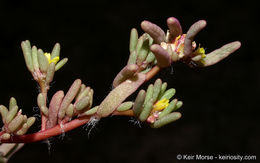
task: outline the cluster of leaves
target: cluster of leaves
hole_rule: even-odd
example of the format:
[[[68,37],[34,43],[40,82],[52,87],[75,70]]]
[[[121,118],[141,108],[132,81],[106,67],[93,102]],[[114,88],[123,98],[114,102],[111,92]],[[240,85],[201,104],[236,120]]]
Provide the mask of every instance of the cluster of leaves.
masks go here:
[[[76,79],[64,97],[64,92],[61,90],[56,92],[53,96],[50,102],[49,107],[47,107],[46,100],[41,92],[38,96],[37,101],[38,105],[41,111],[47,118],[46,125],[46,130],[55,126],[59,123],[60,124],[65,123],[71,120],[71,118],[80,115],[91,107],[93,102],[93,91],[90,87],[86,87],[85,84],[82,84],[81,79]]]
[[[9,108],[9,109],[3,105],[0,105],[0,111],[2,118],[3,124],[2,131],[5,132],[1,135],[1,139],[6,140],[10,139],[11,135],[22,135],[26,133],[29,128],[33,125],[35,121],[35,117],[31,117],[27,118],[27,116],[22,114],[22,109],[19,110],[18,106],[17,105],[16,99],[12,97],[11,99],[10,97]]]
[[[158,128],[181,118],[181,113],[175,111],[180,108],[183,104],[182,101],[178,101],[177,99],[173,99],[169,104],[169,100],[174,96],[175,92],[176,92],[174,88],[173,88],[166,90],[167,88],[167,84],[166,82],[162,83],[161,79],[157,79],[154,84],[150,84],[145,92],[145,90],[140,90],[135,100],[134,106],[133,107],[134,115],[141,121],[146,121],[151,124],[151,127],[156,128]]]
[[[113,82],[113,89],[101,103],[101,104],[92,108],[94,90],[81,83],[83,82],[79,79],[75,80],[65,95],[63,90],[57,91],[51,99],[49,105],[47,102],[47,94],[50,84],[53,80],[55,72],[61,68],[69,59],[65,58],[60,61],[60,46],[57,42],[51,53],[45,53],[40,49],[35,46],[31,47],[29,40],[23,42],[21,44],[27,68],[31,72],[33,77],[38,83],[40,87],[40,93],[38,94],[37,101],[42,117],[42,124],[41,131],[52,132],[51,136],[61,132],[53,132],[56,130],[61,129],[63,124],[73,125],[70,129],[86,122],[90,119],[100,119],[112,115],[123,115],[134,116],[139,120],[143,122],[147,122],[151,127],[158,128],[174,121],[181,117],[181,113],[175,111],[183,105],[182,101],[178,101],[176,98],[171,100],[175,93],[175,89],[171,88],[167,90],[167,82],[163,83],[161,79],[157,79],[154,84],[150,84],[146,90],[140,90],[134,102],[124,100],[137,90],[145,82],[151,79],[160,69],[168,67],[174,62],[180,61],[193,67],[195,66],[204,67],[212,65],[220,61],[236,50],[240,47],[240,42],[236,41],[228,44],[210,53],[206,54],[205,49],[197,45],[193,38],[206,26],[206,20],[201,20],[193,24],[188,31],[187,34],[183,34],[181,26],[178,20],[174,16],[167,19],[168,29],[166,33],[158,26],[148,21],[142,21],[141,27],[145,33],[139,37],[137,30],[134,28],[131,30],[129,47],[130,55],[126,66],[118,73]],[[33,123],[36,119],[32,117],[27,119],[17,108],[11,97],[9,111],[6,107],[2,106],[0,108],[4,126],[0,135],[1,139],[10,140],[10,136],[15,135],[23,135]],[[72,123],[68,122],[79,119]]]

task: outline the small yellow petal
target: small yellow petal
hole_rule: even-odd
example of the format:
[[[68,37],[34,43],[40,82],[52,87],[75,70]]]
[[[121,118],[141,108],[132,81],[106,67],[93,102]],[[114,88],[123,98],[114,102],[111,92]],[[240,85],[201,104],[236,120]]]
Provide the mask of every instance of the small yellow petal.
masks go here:
[[[165,109],[169,104],[169,100],[165,99],[163,99],[157,102],[157,103],[153,105],[153,111],[159,111]]]
[[[49,64],[51,60],[51,54],[49,53],[44,53],[44,54],[48,60]]]
[[[56,57],[49,61],[51,62],[48,63],[52,63],[52,62],[56,64],[59,60],[60,59],[58,55],[57,57]]]
[[[205,49],[203,48],[199,48],[201,47],[197,48],[197,50],[195,52],[196,55],[201,55],[203,58],[205,54]]]
[[[56,64],[60,59],[59,56],[54,57],[56,58],[51,59],[51,54],[49,53],[44,53],[44,54],[48,60],[49,64],[53,62],[54,63]]]

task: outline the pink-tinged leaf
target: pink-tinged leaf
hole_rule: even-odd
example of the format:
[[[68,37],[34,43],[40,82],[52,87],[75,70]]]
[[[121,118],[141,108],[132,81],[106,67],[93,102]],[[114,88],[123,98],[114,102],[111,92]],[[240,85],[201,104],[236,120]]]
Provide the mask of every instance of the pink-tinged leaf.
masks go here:
[[[116,87],[123,82],[128,79],[132,77],[137,71],[139,67],[135,64],[131,64],[127,65],[118,73],[113,82],[113,87]]]
[[[159,45],[155,44],[151,46],[150,49],[154,54],[157,60],[157,64],[158,66],[163,68],[167,67],[171,65],[171,57],[169,53]]]
[[[211,65],[215,64],[219,62],[223,59],[230,55],[230,54],[234,52],[238,49],[240,48],[241,44],[239,41],[234,41],[236,42],[232,42],[225,45],[220,48],[215,50],[212,52],[208,54],[206,54],[206,58],[204,58],[204,63],[203,61],[202,67],[210,66]]]
[[[163,30],[158,26],[157,25],[152,23],[148,21],[143,21],[141,24],[141,28],[153,38],[155,43],[158,44],[162,43],[160,42],[165,42],[165,34]]]
[[[65,114],[67,108],[73,100],[77,94],[81,86],[81,81],[82,80],[79,79],[75,80],[73,84],[72,84],[70,88],[66,94],[63,100],[59,109],[58,117],[60,121],[61,120],[64,118]]]
[[[62,102],[64,96],[64,92],[63,91],[59,91],[55,93],[52,98],[49,105],[48,121],[47,122],[46,129],[48,129],[54,127],[57,123],[58,118],[58,114],[59,108]]]
[[[192,43],[196,35],[204,28],[205,28],[206,24],[207,24],[205,20],[200,20],[198,21],[191,26],[186,35],[184,43],[184,55],[186,56],[192,54],[193,49],[192,47]]]
[[[106,117],[112,113],[125,99],[139,88],[144,82],[146,77],[145,78],[145,74],[139,73],[133,77],[132,78],[125,81],[119,85],[109,93],[109,94],[103,101],[99,106],[97,111],[97,115],[101,117]]]
[[[171,17],[167,19],[167,23],[169,30],[168,42],[172,42],[176,37],[182,34],[182,28],[178,20],[179,19],[173,18],[175,17]]]

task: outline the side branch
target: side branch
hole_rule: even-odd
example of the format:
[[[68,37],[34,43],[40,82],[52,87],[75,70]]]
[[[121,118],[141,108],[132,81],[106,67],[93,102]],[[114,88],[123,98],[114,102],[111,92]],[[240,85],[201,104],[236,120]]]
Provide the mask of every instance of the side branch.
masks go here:
[[[148,72],[147,71],[146,77],[146,81],[148,81],[152,78],[160,71],[160,67],[157,65],[155,66]]]
[[[55,127],[42,131],[40,131],[36,133],[19,136],[13,136],[11,139],[7,140],[0,140],[3,143],[30,143],[44,140],[54,136],[56,136],[74,129],[78,127],[87,123],[90,119],[89,115],[84,117],[80,117],[62,125],[56,125]],[[150,80],[153,77],[160,71],[160,67],[158,66],[154,66],[146,75],[146,81]],[[133,114],[132,110],[127,110],[129,111],[120,112],[116,111],[112,113],[112,115],[131,116],[133,116]],[[1,132],[0,134],[1,136]]]
[[[13,136],[11,139],[7,140],[1,140],[2,143],[30,143],[44,140],[51,137],[56,136],[69,131],[78,127],[88,122],[89,121],[89,117],[81,117],[76,119],[75,119],[65,124],[61,125],[57,125],[54,127],[47,130],[31,134],[19,136]]]

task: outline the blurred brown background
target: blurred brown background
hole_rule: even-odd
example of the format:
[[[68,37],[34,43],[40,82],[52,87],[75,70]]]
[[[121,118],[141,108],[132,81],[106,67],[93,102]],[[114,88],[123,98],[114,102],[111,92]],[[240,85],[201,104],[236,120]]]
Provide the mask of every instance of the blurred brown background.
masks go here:
[[[259,33],[259,6],[253,1],[226,1],[222,0],[178,1],[130,1],[112,2],[107,0],[97,1],[40,1],[2,0],[0,4],[0,68],[1,72],[0,97],[0,103],[6,105],[11,96],[16,97],[18,104],[27,115],[37,115],[36,103],[37,87],[25,65],[20,47],[20,42],[27,39],[34,45],[46,51],[51,51],[53,46],[57,42],[61,43],[61,57],[68,57],[69,61],[56,75],[49,97],[60,89],[67,91],[72,82],[77,78],[82,79],[84,83],[91,86],[94,90],[94,104],[98,105],[111,89],[111,84],[115,76],[127,62],[129,34],[132,27],[136,27],[141,34],[140,24],[142,20],[149,20],[166,29],[166,19],[171,16],[178,18],[182,25],[183,31],[187,31],[194,22],[201,19],[207,20],[208,25],[196,38],[196,42],[201,44],[209,52],[231,41],[240,40],[242,44],[242,48],[217,65],[202,69],[191,69],[183,64],[175,64],[170,68],[163,71],[157,76],[168,82],[169,86],[177,89],[176,97],[185,102],[181,110],[183,118],[160,129],[152,129],[145,124],[141,124],[142,128],[129,122],[130,118],[124,117],[115,117],[103,119],[93,128],[88,138],[88,131],[81,127],[65,134],[65,137],[58,137],[50,140],[50,149],[46,141],[28,144],[11,159],[9,163],[20,162],[49,162],[53,163],[62,162],[118,162],[131,163],[148,162],[152,163],[167,162],[181,162],[176,159],[176,154],[208,154],[213,155],[224,154],[259,155],[260,148],[259,135],[259,101],[260,65],[258,45]],[[37,130],[40,124],[38,120],[33,130]],[[211,162],[222,162],[216,160]]]

